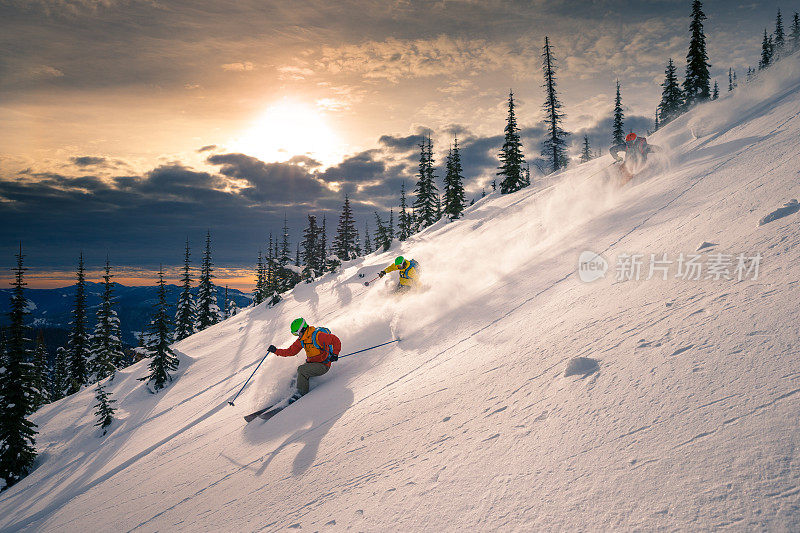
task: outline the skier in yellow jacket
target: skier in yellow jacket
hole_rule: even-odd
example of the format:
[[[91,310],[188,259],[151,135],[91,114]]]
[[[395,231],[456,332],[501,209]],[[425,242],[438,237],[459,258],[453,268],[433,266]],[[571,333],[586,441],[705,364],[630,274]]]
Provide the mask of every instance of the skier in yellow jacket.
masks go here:
[[[399,274],[399,284],[397,288],[397,292],[405,292],[417,286],[419,282],[419,265],[415,259],[407,260],[402,256],[398,256],[395,261],[383,270],[379,272],[379,277],[382,277],[388,273],[397,270]]]

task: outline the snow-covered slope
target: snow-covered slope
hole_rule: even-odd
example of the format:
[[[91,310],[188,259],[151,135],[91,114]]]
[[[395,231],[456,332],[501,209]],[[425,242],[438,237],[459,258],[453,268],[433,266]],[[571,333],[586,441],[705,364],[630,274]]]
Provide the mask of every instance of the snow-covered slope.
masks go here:
[[[0,497],[0,528],[5,530],[98,531],[215,530],[485,530],[711,528],[800,529],[800,310],[800,234],[796,210],[761,226],[758,221],[800,195],[800,65],[796,57],[784,60],[763,79],[693,111],[650,138],[667,151],[626,188],[616,189],[607,178],[608,157],[571,169],[552,186],[482,199],[461,222],[440,223],[389,252],[348,263],[342,273],[298,288],[275,309],[252,309],[177,345],[182,362],[175,383],[155,396],[135,380],[145,374],[143,363],[121,373],[112,386],[121,419],[103,439],[93,426],[91,388],[43,409],[33,417],[40,428],[38,469]],[[349,352],[398,337],[401,342],[343,359],[328,374],[313,381],[310,395],[269,421],[244,424],[241,416],[285,395],[299,358],[268,358],[234,408],[226,404],[271,343],[286,346],[291,340],[287,325],[297,315],[334,330]],[[419,259],[427,291],[398,297],[387,278],[366,289],[356,273],[377,271],[399,254]],[[578,258],[584,250],[601,254],[610,263],[605,277],[587,284],[578,278]],[[679,255],[703,254],[700,280],[676,278]],[[626,254],[644,254],[640,280],[618,281],[626,271],[616,269]],[[719,253],[733,255],[730,279],[704,279]],[[734,272],[739,254],[762,256],[758,274]],[[659,269],[649,281],[650,254],[673,261],[665,281]],[[594,358],[598,366],[576,373],[565,371],[574,357]]]

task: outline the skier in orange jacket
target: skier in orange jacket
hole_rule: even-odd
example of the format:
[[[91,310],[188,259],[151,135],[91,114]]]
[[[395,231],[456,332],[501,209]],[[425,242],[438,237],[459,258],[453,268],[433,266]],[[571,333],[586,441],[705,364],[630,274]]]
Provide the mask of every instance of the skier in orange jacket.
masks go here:
[[[311,326],[302,318],[296,318],[291,325],[291,333],[299,338],[289,348],[279,349],[272,345],[268,346],[268,351],[282,357],[290,357],[299,353],[302,347],[306,353],[306,363],[299,366],[297,370],[297,390],[290,400],[290,403],[308,393],[310,385],[309,378],[324,375],[330,369],[331,363],[337,361],[341,348],[341,342],[339,338],[331,333],[325,328]]]

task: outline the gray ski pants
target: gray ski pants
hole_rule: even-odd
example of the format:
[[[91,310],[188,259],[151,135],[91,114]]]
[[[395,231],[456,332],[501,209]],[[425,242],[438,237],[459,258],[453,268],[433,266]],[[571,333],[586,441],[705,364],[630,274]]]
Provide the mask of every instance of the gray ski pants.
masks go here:
[[[308,362],[299,366],[297,370],[297,390],[302,395],[309,393],[309,378],[324,375],[329,369],[325,364],[318,362]]]

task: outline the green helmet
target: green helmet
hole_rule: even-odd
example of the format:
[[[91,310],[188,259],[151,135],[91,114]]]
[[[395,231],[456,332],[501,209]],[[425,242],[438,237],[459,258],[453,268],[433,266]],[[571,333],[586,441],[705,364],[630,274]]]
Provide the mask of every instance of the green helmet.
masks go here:
[[[291,324],[291,333],[296,336],[299,336],[302,330],[308,326],[307,322],[302,318],[296,318]]]
[[[399,256],[394,260],[395,265],[399,266],[403,264],[405,260],[403,256]]]

